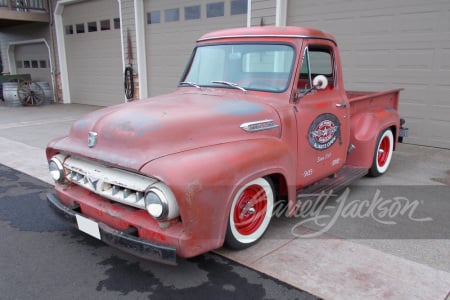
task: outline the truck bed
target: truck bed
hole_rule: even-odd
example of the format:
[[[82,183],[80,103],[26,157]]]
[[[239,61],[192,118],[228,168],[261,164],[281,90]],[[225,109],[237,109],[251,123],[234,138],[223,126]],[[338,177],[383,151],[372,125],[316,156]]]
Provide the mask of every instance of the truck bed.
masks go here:
[[[399,92],[404,89],[396,89],[380,92],[354,91],[346,91],[347,97],[349,99],[350,107],[350,115],[352,116],[360,112],[366,112],[369,110],[375,110],[378,108],[390,108],[398,111]]]

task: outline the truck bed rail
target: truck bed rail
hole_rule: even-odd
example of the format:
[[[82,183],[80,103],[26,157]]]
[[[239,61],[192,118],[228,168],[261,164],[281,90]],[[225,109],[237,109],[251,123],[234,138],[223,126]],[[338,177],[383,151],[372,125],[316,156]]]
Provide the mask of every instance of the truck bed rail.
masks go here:
[[[380,92],[350,91],[346,91],[347,96],[349,100],[350,106],[350,115],[352,116],[362,111],[367,111],[368,107],[371,109],[384,108],[390,108],[398,111],[399,93],[404,89],[394,89],[391,90]]]

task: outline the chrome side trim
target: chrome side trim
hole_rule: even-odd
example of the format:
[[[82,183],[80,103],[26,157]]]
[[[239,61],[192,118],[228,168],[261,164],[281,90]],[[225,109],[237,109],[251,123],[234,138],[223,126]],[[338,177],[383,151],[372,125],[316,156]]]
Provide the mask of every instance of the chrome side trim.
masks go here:
[[[278,123],[277,125],[273,120],[259,120],[261,121],[257,121],[244,123],[239,127],[242,129],[247,132],[255,132],[274,129],[279,127]]]

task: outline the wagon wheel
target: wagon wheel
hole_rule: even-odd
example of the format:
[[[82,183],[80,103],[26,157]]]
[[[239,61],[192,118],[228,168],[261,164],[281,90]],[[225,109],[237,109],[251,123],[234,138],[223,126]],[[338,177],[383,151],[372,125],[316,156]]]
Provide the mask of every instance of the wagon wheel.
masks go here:
[[[21,81],[18,85],[17,94],[19,99],[24,106],[37,106],[42,104],[45,98],[45,95],[43,90],[40,85],[35,82],[31,81]]]

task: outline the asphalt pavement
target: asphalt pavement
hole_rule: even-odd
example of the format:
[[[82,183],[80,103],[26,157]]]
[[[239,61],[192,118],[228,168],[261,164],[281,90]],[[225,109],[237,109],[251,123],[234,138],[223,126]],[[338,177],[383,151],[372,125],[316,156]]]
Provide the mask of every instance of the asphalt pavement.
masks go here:
[[[149,262],[129,255],[107,246],[102,242],[83,234],[68,225],[55,216],[46,203],[46,193],[52,190],[52,186],[32,177],[0,164],[0,299],[153,299],[196,299],[234,300],[263,299],[297,299],[314,300],[318,298],[271,277],[212,253],[208,253],[191,259],[179,259],[176,267]]]

